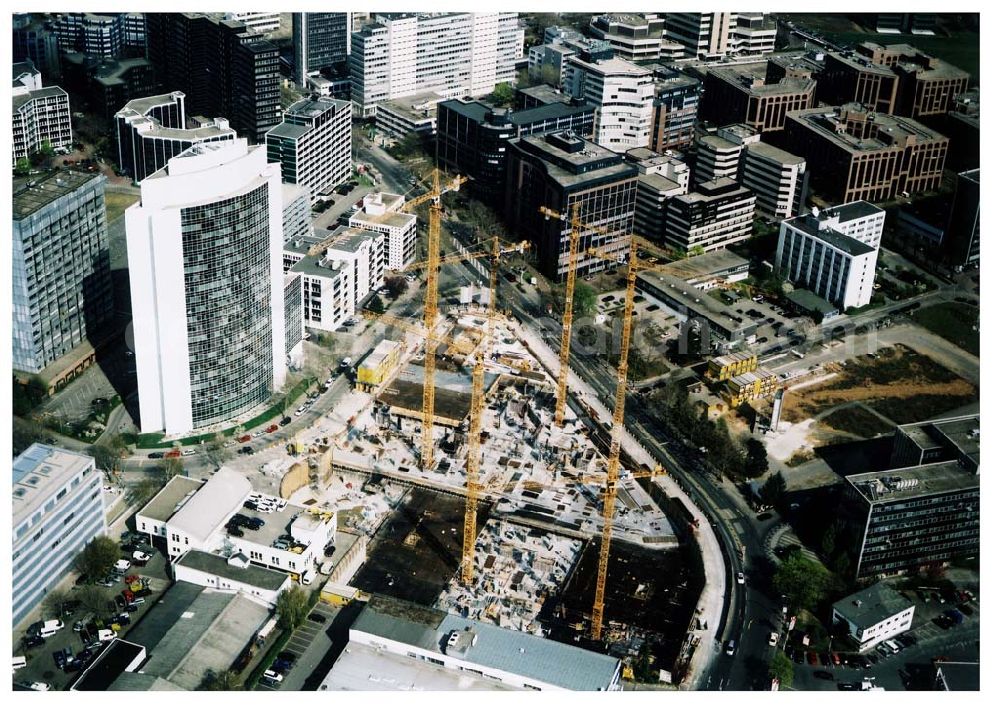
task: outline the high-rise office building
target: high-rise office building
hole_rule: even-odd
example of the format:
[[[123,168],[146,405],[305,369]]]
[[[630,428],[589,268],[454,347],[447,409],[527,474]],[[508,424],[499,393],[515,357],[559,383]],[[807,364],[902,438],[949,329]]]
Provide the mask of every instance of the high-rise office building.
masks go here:
[[[814,105],[816,84],[815,79],[786,76],[775,81],[768,78],[768,64],[763,62],[757,64],[741,65],[731,68],[715,68],[708,71],[704,80],[704,99],[701,103],[702,118],[717,125],[726,125],[734,123],[745,123],[760,133],[783,131],[786,114],[790,111],[809,109]]]
[[[735,124],[720,128],[716,133],[703,136],[697,141],[697,148],[694,180],[699,183],[724,178],[738,180],[743,153],[747,146],[760,141],[760,135],[749,126],[742,124]]]
[[[734,54],[764,54],[774,51],[777,29],[774,23],[761,13],[738,13],[717,12],[713,13],[665,13],[664,18],[664,40],[682,45],[685,56],[701,59],[715,59]]]
[[[674,69],[659,66],[654,68],[654,85],[653,118],[650,148],[657,152],[686,149],[694,142],[702,89],[699,80]]]
[[[362,207],[349,220],[348,226],[384,235],[385,239],[384,247],[386,268],[397,271],[411,263],[415,255],[417,236],[417,216],[400,211],[405,202],[403,195],[381,192],[375,192],[364,197]]]
[[[626,256],[629,250],[635,212],[637,168],[618,154],[573,134],[560,132],[522,137],[511,141],[508,156],[505,214],[508,223],[515,232],[534,242],[537,249],[539,268],[551,278],[562,280],[568,270],[570,226],[568,218],[577,208],[580,222],[601,227],[600,232],[583,229],[580,239],[577,269],[581,274],[605,270],[610,264],[604,257],[587,255],[586,249],[595,247],[613,256]],[[547,218],[540,213],[540,207],[546,207],[568,219]]]
[[[980,258],[980,168],[958,174],[953,204],[949,222],[944,237],[943,247],[947,264],[954,268],[962,269],[972,266],[978,266]]]
[[[249,11],[245,12],[231,12],[225,13],[225,20],[233,20],[244,24],[249,32],[256,34],[266,35],[276,31],[280,28],[280,13],[276,12],[260,12]]]
[[[103,336],[103,329],[114,312],[104,192],[106,177],[99,175],[58,169],[44,176],[15,179],[13,193],[13,368],[22,372],[37,374],[88,340],[95,345]]]
[[[349,179],[352,170],[351,133],[351,103],[323,97],[301,99],[285,110],[282,122],[267,132],[266,139],[268,160],[281,164],[282,181],[307,187],[314,199],[324,188],[332,187]]]
[[[338,74],[345,72],[350,44],[350,13],[292,12],[292,37],[293,41],[292,74],[295,84],[305,87],[308,76],[325,70]]]
[[[813,209],[812,213],[785,220],[780,227],[774,268],[780,276],[806,288],[842,310],[854,307],[863,307],[870,302],[874,283],[880,238],[885,216],[884,211],[866,202],[856,202],[825,210]]]
[[[285,380],[284,284],[282,274],[282,191],[279,166],[268,163],[264,146],[249,147],[245,138],[197,145],[169,160],[166,167],[141,182],[141,201],[125,211],[141,430],[177,434],[236,418],[262,404]]]
[[[688,193],[671,198],[666,204],[664,220],[664,241],[667,246],[689,255],[697,249],[709,252],[740,243],[751,236],[756,198],[753,193],[730,178],[723,177],[707,182],[700,183]]]
[[[752,191],[756,196],[756,210],[769,218],[784,219],[798,215],[808,187],[805,160],[764,142],[758,141],[746,146],[742,156],[742,163],[740,167],[740,183]]]
[[[147,97],[130,101],[115,115],[119,168],[137,183],[164,167],[170,159],[198,143],[235,139],[237,135],[224,118],[217,118],[212,121],[197,125],[189,122],[185,114],[184,93],[177,91],[168,94]]]
[[[148,13],[147,20],[149,58],[156,70],[158,82],[165,90],[185,93],[188,110],[192,115],[221,116],[227,119],[239,135],[257,144],[263,143],[266,132],[281,120],[279,57],[276,45],[247,30],[246,26],[234,20],[222,20],[204,13]]]
[[[628,61],[655,61],[659,59],[663,35],[663,19],[654,14],[647,15],[637,14],[605,14],[593,18],[588,29],[597,38],[608,42],[617,56]]]
[[[13,461],[13,556],[12,565],[13,601],[12,621],[16,626],[32,612],[47,594],[58,586],[72,570],[76,555],[94,538],[107,532],[102,494],[103,478],[92,457],[45,445],[34,443]]]
[[[350,66],[351,94],[356,111],[367,117],[374,115],[378,103],[429,91],[436,92],[445,98],[485,95],[501,82],[513,83],[516,77],[515,63],[522,56],[524,31],[519,27],[517,12],[492,13],[393,13],[376,15],[374,22],[351,35]]]
[[[13,35],[12,39],[13,61],[18,62],[30,60],[44,76],[51,80],[61,76],[61,69],[57,34],[36,17],[26,13],[13,15]]]
[[[649,147],[652,133],[654,93],[653,71],[610,55],[610,50],[599,54],[585,53],[570,60],[563,88],[564,92],[575,98],[580,98],[597,107],[595,126],[595,142],[602,147],[621,153],[636,147]]]

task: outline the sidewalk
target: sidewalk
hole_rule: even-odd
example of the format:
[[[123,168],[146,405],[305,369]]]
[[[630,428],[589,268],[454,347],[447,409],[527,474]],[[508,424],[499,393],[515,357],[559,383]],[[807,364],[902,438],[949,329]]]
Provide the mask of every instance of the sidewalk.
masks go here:
[[[696,614],[707,623],[708,629],[693,631],[700,639],[691,661],[689,677],[681,684],[681,689],[690,689],[696,686],[704,669],[714,654],[713,638],[722,620],[722,611],[726,581],[725,566],[721,549],[706,516],[687,496],[669,474],[655,479],[654,483],[661,487],[668,495],[679,499],[698,522],[699,526],[694,532],[701,551],[705,575],[705,583],[697,604]],[[610,423],[612,415],[592,388],[571,369],[568,378],[568,391],[575,398],[594,409],[602,423]],[[557,354],[550,349],[538,335],[525,326],[520,333],[532,353],[554,378],[558,379],[559,360]],[[653,469],[657,464],[656,459],[625,429],[623,433],[621,444],[623,450],[639,463]]]

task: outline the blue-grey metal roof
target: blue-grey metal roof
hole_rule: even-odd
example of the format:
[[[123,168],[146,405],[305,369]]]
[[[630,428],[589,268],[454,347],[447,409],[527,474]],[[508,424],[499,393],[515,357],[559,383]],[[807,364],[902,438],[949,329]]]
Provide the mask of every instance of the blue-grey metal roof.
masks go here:
[[[620,659],[551,640],[382,596],[374,596],[353,625],[354,629],[435,652],[457,657],[469,662],[537,680],[544,683],[581,691],[606,689],[617,681]],[[453,630],[466,636],[455,647],[447,647],[447,641]]]

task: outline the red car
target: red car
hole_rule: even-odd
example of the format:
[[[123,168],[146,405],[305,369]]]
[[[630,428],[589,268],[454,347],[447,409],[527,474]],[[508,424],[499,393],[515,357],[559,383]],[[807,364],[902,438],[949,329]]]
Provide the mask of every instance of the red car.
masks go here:
[[[838,666],[841,665],[841,660],[838,654],[836,653],[831,653],[832,660],[834,665]]]
[[[808,652],[807,655],[808,661],[810,665],[815,666],[819,664],[819,660],[817,654],[814,652]]]
[[[237,439],[239,443],[246,443],[252,440],[252,436],[248,434]]]
[[[266,429],[265,428],[265,433],[269,434],[278,431],[279,427],[277,424],[273,424]]]

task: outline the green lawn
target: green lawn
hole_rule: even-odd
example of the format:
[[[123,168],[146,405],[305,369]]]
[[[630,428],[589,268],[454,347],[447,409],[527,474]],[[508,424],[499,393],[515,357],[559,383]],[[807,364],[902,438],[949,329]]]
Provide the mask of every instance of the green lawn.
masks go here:
[[[913,315],[913,319],[928,330],[944,338],[978,357],[979,353],[979,331],[973,328],[978,326],[979,318],[979,312],[977,308],[968,305],[957,303],[943,303],[918,309]]]
[[[139,200],[138,195],[127,194],[111,192],[106,192],[105,197],[107,216],[107,222],[112,222],[121,216],[127,208]]]

